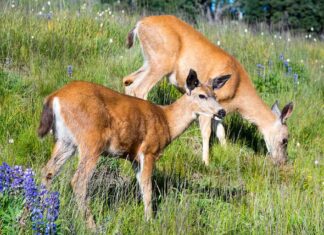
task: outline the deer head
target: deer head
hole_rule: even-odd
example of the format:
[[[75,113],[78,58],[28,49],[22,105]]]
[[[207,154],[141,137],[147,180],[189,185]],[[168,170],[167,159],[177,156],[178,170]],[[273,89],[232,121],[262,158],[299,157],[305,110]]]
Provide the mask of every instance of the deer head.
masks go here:
[[[192,101],[192,107],[195,114],[207,116],[212,118],[221,119],[227,115],[225,111],[217,101],[215,96],[214,89],[220,89],[227,82],[231,75],[227,75],[218,79],[218,83],[217,81],[212,84],[208,83],[204,84],[199,81],[196,71],[190,69],[189,73],[186,80],[186,92],[187,96],[189,96]]]
[[[267,130],[265,134],[265,141],[269,152],[273,160],[277,164],[284,164],[287,160],[287,155],[288,137],[289,139],[288,133],[288,129],[286,123],[287,119],[291,116],[293,109],[293,103],[291,102],[289,103],[280,111],[277,100],[272,107],[272,112],[276,115],[276,120]]]

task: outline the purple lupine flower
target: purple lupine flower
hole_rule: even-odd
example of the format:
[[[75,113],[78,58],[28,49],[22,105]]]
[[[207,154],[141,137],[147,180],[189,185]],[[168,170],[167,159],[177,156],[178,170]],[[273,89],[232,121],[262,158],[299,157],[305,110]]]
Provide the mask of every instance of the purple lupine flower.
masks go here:
[[[298,79],[298,75],[296,72],[293,76],[295,86],[296,85],[300,84],[299,83]]]
[[[264,66],[261,64],[257,64],[257,73],[259,77],[264,77],[264,72],[265,66]]]
[[[0,167],[0,193],[8,191],[10,195],[15,194],[19,194],[25,197],[25,206],[30,213],[30,217],[32,224],[32,228],[35,234],[57,234],[57,226],[55,223],[59,215],[59,208],[60,204],[59,199],[59,192],[48,192],[44,186],[37,187],[34,177],[34,172],[30,169],[23,170],[21,166],[14,166],[12,169],[7,163],[3,163]]]
[[[268,64],[271,69],[273,66],[273,61],[270,59],[269,58]]]
[[[72,65],[69,65],[67,68],[67,72],[69,77],[71,78],[72,77],[73,69]]]
[[[11,186],[10,186],[13,191],[17,191],[16,192],[23,188],[23,181],[24,181],[23,177],[24,173],[21,166],[14,166],[12,170],[12,177]]]
[[[6,163],[4,162],[0,167],[0,192],[4,192],[10,189],[11,170],[10,166]]]
[[[289,65],[289,62],[286,60],[285,62],[284,60],[284,65],[287,69]]]
[[[288,77],[292,72],[292,67],[290,66],[288,66],[287,73]]]
[[[284,55],[282,54],[280,54],[279,59],[282,61],[284,61]]]

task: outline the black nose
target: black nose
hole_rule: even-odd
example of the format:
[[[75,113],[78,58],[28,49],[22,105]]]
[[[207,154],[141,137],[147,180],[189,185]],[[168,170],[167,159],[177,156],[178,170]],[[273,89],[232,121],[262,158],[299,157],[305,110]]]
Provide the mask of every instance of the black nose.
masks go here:
[[[218,111],[217,116],[220,118],[224,118],[226,115],[226,111],[223,109],[222,109]]]

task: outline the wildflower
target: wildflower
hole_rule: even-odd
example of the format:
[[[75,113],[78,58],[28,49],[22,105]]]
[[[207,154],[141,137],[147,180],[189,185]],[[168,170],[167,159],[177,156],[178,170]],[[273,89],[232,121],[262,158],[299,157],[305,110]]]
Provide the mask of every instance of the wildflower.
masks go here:
[[[288,68],[289,64],[290,63],[286,60],[285,62],[284,60],[284,66]]]
[[[289,57],[287,60],[288,64],[290,61]]]
[[[72,65],[68,65],[67,69],[67,73],[70,78],[72,77],[73,69]]]
[[[299,83],[298,79],[298,75],[296,72],[293,76],[295,86],[296,85],[300,84]],[[299,143],[297,143],[297,146],[299,146]]]
[[[34,36],[32,34],[31,39],[34,39]]]
[[[45,7],[43,5],[42,10],[43,11],[45,11]]]
[[[270,59],[269,58],[268,64],[271,69],[273,66],[273,61]]]
[[[109,43],[113,43],[113,39],[111,37],[109,40]]]
[[[264,77],[264,71],[265,67],[261,64],[257,64],[257,73],[259,77]]]
[[[282,62],[284,59],[284,58],[283,54],[280,54],[279,58]]]
[[[244,32],[247,33],[248,33],[248,29],[245,29]]]
[[[11,7],[14,8],[15,8],[15,4],[12,4]]]
[[[111,13],[113,12],[109,11],[109,15],[113,14]]]
[[[315,42],[318,40],[315,38],[312,40]]]
[[[217,40],[217,44],[219,47],[221,43],[220,40]]]
[[[282,38],[280,35],[279,37],[280,41]]]
[[[303,59],[302,58],[300,62],[303,63],[304,63]]]
[[[314,161],[315,165],[318,165],[320,163],[318,162],[320,161],[316,160]]]
[[[321,69],[323,69],[324,67],[324,65],[321,65]]]
[[[314,28],[312,27],[309,29],[312,31],[314,31]]]
[[[126,12],[123,10],[120,12],[123,14]]]
[[[265,33],[261,32],[261,36],[265,35],[263,34]]]
[[[290,66],[288,66],[287,71],[287,75],[290,75],[292,71],[292,67]]]
[[[308,35],[305,35],[306,40],[308,37]]]
[[[274,35],[275,40],[277,37],[277,35]]]
[[[307,36],[310,38],[313,36],[310,34]]]
[[[292,40],[289,38],[286,40],[289,42]]]
[[[49,7],[51,4],[51,2],[49,1],[47,3]]]
[[[103,23],[101,23],[100,26],[101,29],[103,27]]]
[[[9,144],[13,144],[14,143],[14,139],[10,138],[8,141]]]
[[[297,143],[297,147],[300,147],[300,143],[298,141]]]

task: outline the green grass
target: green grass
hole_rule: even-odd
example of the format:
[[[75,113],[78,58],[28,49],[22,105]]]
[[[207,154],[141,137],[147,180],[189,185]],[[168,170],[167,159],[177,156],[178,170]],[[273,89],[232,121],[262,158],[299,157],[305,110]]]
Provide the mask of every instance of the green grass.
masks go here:
[[[102,234],[299,234],[321,234],[324,230],[324,169],[324,86],[323,82],[324,68],[324,43],[306,41],[303,36],[292,36],[288,34],[281,34],[282,39],[274,38],[274,33],[254,31],[241,23],[225,22],[213,26],[201,21],[195,26],[215,44],[219,39],[222,48],[235,56],[246,68],[264,100],[271,106],[277,98],[283,104],[293,101],[295,105],[294,113],[288,122],[290,131],[289,162],[286,166],[278,168],[266,157],[264,143],[256,128],[236,115],[229,115],[225,121],[228,143],[226,148],[220,147],[215,139],[211,142],[210,167],[205,167],[201,162],[202,143],[197,122],[167,148],[158,162],[154,174],[154,203],[156,218],[146,223],[143,217],[143,208],[134,174],[128,161],[102,158],[97,168],[91,187],[92,207]],[[6,162],[11,165],[17,164],[34,168],[39,179],[40,170],[49,158],[53,142],[51,137],[39,141],[36,133],[43,100],[46,95],[73,79],[93,81],[122,92],[122,77],[139,68],[142,62],[139,46],[127,51],[124,46],[127,33],[140,17],[113,12],[114,17],[107,15],[95,20],[96,14],[81,11],[80,16],[74,11],[55,12],[51,21],[16,8],[0,11],[0,162]],[[59,220],[59,230],[61,234],[88,234],[85,222],[78,212],[69,182],[78,163],[75,156],[65,167],[54,183],[53,190],[60,191],[61,209]],[[163,80],[150,94],[150,99],[156,103],[167,104],[181,95]],[[299,73],[299,85],[294,87],[292,75],[288,76],[279,59],[280,54],[289,59],[294,72]],[[256,67],[258,63],[266,65],[265,79],[258,77]],[[16,225],[21,234],[31,234],[30,230]],[[73,66],[72,78],[68,78],[67,69],[69,65]],[[269,59],[274,61],[270,71],[268,64]]]

